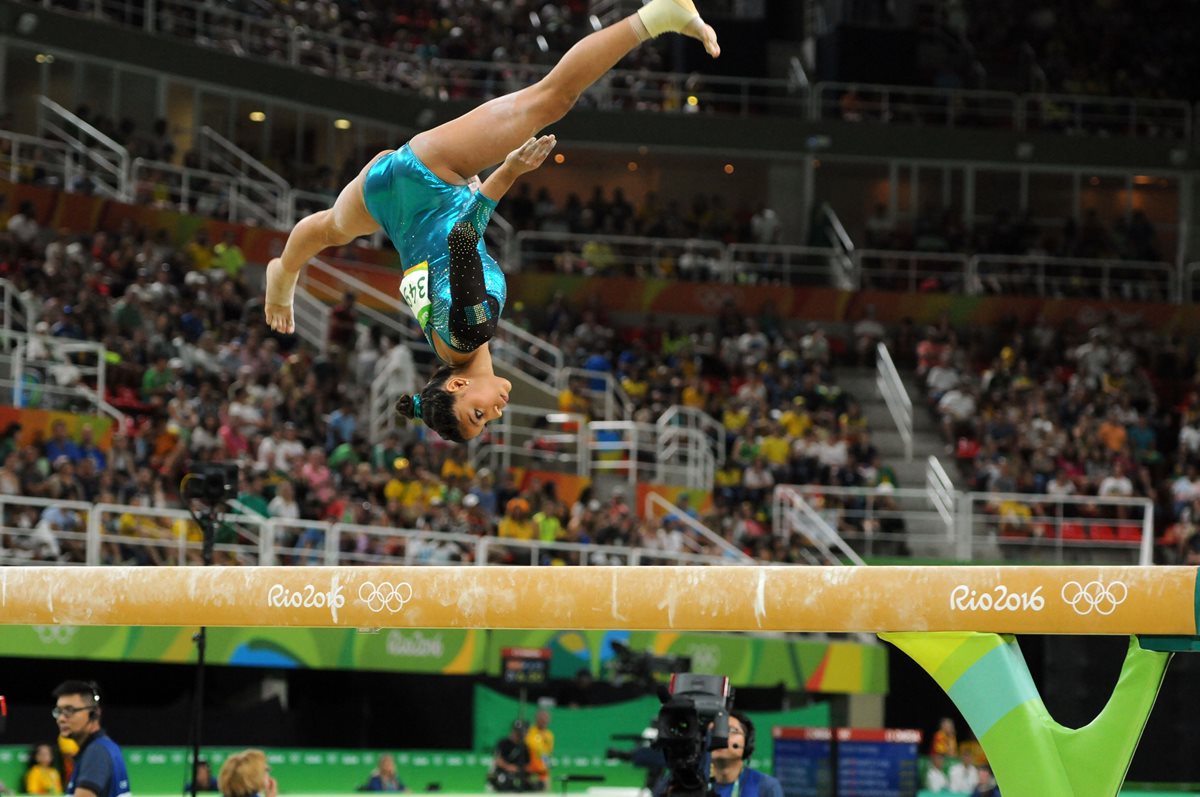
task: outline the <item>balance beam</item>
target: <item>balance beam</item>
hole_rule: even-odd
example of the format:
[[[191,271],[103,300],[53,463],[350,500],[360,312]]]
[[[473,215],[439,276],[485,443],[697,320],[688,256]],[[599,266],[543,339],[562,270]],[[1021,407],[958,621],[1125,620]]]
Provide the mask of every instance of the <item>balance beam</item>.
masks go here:
[[[1197,635],[1197,567],[1059,567],[807,567],[803,566],[655,567],[340,567],[0,567],[0,624],[462,628],[856,632],[990,632],[1016,634]]]

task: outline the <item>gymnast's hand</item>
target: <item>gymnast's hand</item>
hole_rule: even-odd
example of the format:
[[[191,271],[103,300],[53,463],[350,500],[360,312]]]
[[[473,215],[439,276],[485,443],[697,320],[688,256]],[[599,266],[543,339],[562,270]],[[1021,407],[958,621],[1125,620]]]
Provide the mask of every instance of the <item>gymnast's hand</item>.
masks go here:
[[[517,149],[510,153],[505,159],[504,166],[516,175],[525,174],[538,168],[545,160],[556,144],[556,137],[551,134],[535,138],[530,138]]]

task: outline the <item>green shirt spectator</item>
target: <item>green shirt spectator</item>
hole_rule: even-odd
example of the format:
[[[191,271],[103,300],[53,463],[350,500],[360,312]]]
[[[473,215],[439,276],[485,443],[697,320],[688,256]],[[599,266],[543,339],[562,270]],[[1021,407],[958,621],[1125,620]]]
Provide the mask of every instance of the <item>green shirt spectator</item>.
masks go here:
[[[147,368],[143,375],[142,384],[142,400],[148,400],[157,394],[164,393],[175,377],[168,365],[168,359],[164,356],[159,356],[151,367]]]
[[[539,511],[533,517],[533,521],[537,531],[539,540],[543,542],[556,542],[562,537],[562,524],[560,518],[552,511]]]
[[[213,249],[215,257],[212,262],[212,266],[223,270],[229,278],[234,279],[238,278],[246,262],[246,258],[237,243],[233,232],[227,231],[222,242],[217,243]]]

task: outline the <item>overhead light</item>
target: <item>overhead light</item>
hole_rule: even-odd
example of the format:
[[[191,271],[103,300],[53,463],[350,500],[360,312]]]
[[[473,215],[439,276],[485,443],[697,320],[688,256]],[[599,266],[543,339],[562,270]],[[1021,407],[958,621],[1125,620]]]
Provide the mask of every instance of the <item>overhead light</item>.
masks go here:
[[[253,111],[249,113],[249,120],[253,122],[260,123],[266,121],[266,114],[261,111]]]
[[[686,99],[687,104],[690,106],[698,106],[699,100],[696,95],[689,95]]]
[[[555,154],[554,160],[556,164],[561,164],[565,163],[565,156],[561,153]]]
[[[627,165],[628,171],[632,172],[636,172],[638,168],[638,164],[634,161],[630,161]]]
[[[735,170],[734,165],[730,163],[726,163],[723,168],[723,169],[726,174],[733,174]]]
[[[341,130],[346,130],[351,128],[351,124],[350,120],[344,118],[340,118],[333,121],[333,123],[335,128]]]
[[[38,53],[35,57],[35,61],[40,64],[51,64],[55,62],[55,58],[52,54],[46,53]]]

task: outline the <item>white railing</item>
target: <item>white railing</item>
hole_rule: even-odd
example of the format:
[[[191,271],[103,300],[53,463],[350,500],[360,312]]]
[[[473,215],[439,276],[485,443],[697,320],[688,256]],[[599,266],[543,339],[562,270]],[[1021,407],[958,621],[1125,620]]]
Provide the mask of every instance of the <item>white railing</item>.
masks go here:
[[[655,492],[648,492],[643,510],[643,517],[648,519],[657,517],[661,514],[664,518],[671,516],[691,530],[695,537],[684,535],[684,544],[691,548],[694,553],[702,553],[706,547],[699,543],[699,539],[707,540],[709,546],[722,550],[724,560],[731,564],[754,564],[758,562],[723,537],[702,524],[680,507]]]
[[[791,485],[776,485],[772,496],[773,508],[772,516],[773,530],[776,536],[789,540],[798,535],[820,554],[819,560],[812,563],[827,565],[865,565],[863,558],[847,544],[837,529],[811,507],[801,492]]]
[[[1185,101],[1083,95],[1038,93],[1021,96],[1021,116],[1024,130],[1033,131],[1045,130],[1073,134],[1095,134],[1136,138],[1167,138],[1190,142],[1192,133],[1192,110]]]
[[[497,326],[496,333],[491,342],[493,356],[510,365],[557,394],[559,387],[559,375],[565,363],[565,356],[560,348],[552,344],[509,321],[501,319]]]
[[[156,508],[111,504],[94,504],[88,516],[88,565],[132,563],[159,565],[175,565],[202,564],[202,532],[188,511],[181,509]],[[252,514],[220,514],[213,548],[215,564],[261,564],[265,534],[262,530],[268,519]]]
[[[830,263],[835,287],[844,290],[852,290],[860,288],[858,276],[858,269],[852,257],[856,247],[838,216],[829,203],[821,203],[818,210],[818,217],[827,229],[828,237],[838,254]]]
[[[211,168],[216,166],[230,176],[244,178],[239,184],[244,192],[235,195],[238,212],[255,218],[267,226],[283,228],[293,223],[291,188],[287,181],[260,161],[206,125],[200,128],[200,151],[203,162]]]
[[[293,309],[296,335],[319,352],[326,355],[329,345],[328,334],[331,312],[330,305],[303,285],[298,285],[294,294]]]
[[[1200,262],[1191,262],[1184,267],[1181,279],[1182,286],[1181,289],[1180,301],[1186,303],[1194,302],[1200,299],[1200,284],[1198,284],[1196,276],[1200,271]]]
[[[926,475],[926,491],[930,504],[934,506],[939,515],[953,536],[956,493],[953,482],[936,456],[930,455],[927,460]]]
[[[811,96],[810,117],[815,120],[830,119],[852,122],[895,124],[916,124],[929,127],[986,127],[1021,130],[1019,95],[1008,92],[977,90],[952,90],[893,85],[822,82],[817,84]]]
[[[854,258],[859,269],[861,285],[864,289],[915,292],[963,292],[968,284],[969,256],[962,254],[862,249],[855,252]]]
[[[662,436],[654,424],[629,421],[593,421],[587,424],[591,471],[593,475],[605,473],[622,478],[633,488],[638,482],[654,482],[684,486],[695,489],[711,489],[715,460],[703,435],[697,431],[668,427]]]
[[[384,331],[395,340],[423,350],[430,349],[421,329],[407,305],[399,296],[386,293],[339,268],[315,257],[309,263],[302,273],[299,284],[315,298],[327,304],[336,303],[349,291],[356,295],[356,312]]]
[[[248,215],[255,223],[274,224],[269,216],[262,213],[253,203],[269,190],[265,186],[247,177],[180,166],[167,162],[135,158],[131,167],[131,182],[134,201],[141,203],[233,222],[242,222],[246,217],[238,213],[249,205],[255,208]]]
[[[1084,296],[1105,299],[1161,302],[1176,301],[1176,270],[1168,263],[1121,260],[978,254],[967,260],[967,291],[974,294],[982,293],[1028,295],[1032,293],[1045,297],[1071,297]]]
[[[40,316],[41,303],[34,301],[31,295],[22,292],[9,280],[5,278],[0,278],[0,312],[4,313],[0,319],[0,327],[5,333],[12,332],[19,332],[32,329]]]
[[[63,142],[7,131],[0,130],[0,173],[13,183],[30,183],[37,179],[56,179],[64,186],[70,186],[78,171],[72,148]]]
[[[914,124],[955,128],[992,128],[1016,131],[1052,131],[1076,134],[1161,138],[1190,141],[1192,133],[1192,110],[1185,101],[1121,97],[1035,93],[1027,94],[980,90],[926,88],[888,85],[825,82],[817,84],[811,96],[810,118],[895,124]]]
[[[567,389],[573,381],[578,384],[581,392],[590,402],[593,414],[597,419],[612,420],[630,420],[634,409],[632,401],[613,373],[605,371],[594,371],[581,368],[565,367],[559,369],[557,377],[557,390]]]
[[[885,486],[863,487],[837,487],[821,485],[789,485],[790,489],[803,496],[809,507],[843,538],[865,556],[905,557],[915,549],[926,555],[952,556],[955,542],[955,527],[953,515],[948,519],[942,515],[926,490],[911,488],[894,488],[889,484]]]
[[[588,449],[587,424],[584,416],[510,403],[499,419],[489,424],[485,432],[472,439],[468,445],[469,456],[476,467],[487,466],[498,473],[515,465],[553,471],[564,472],[586,477],[590,475],[591,456]]]
[[[912,402],[885,344],[877,343],[877,365],[876,386],[886,405],[895,423],[904,446],[906,461],[911,462],[913,457],[913,427],[914,423]]]
[[[513,262],[516,269],[540,271],[554,270],[597,276],[647,276],[678,277],[695,280],[719,279],[731,282],[735,276],[729,269],[724,247],[720,242],[698,239],[666,239],[619,235],[587,235],[553,232],[523,231],[515,235]],[[674,264],[664,273],[663,262]]]
[[[772,115],[959,128],[991,128],[1017,131],[1038,130],[1190,140],[1192,111],[1187,102],[1136,98],[910,87],[892,85],[824,82],[809,88],[802,79],[726,78],[710,75],[614,70],[580,98],[583,106],[610,110],[749,115]],[[288,64],[324,75],[369,82],[381,87],[433,97],[455,96],[464,99],[486,99],[522,88],[541,78],[550,66],[421,58],[416,54],[292,25],[283,17],[265,19],[215,5],[186,0],[92,0],[81,4],[68,0],[41,0],[41,5],[141,29],[158,36],[176,37],[250,58]]]
[[[58,337],[22,333],[10,329],[8,315],[0,332],[0,389],[7,393],[7,401],[11,406],[88,412],[107,415],[118,421],[124,421],[124,414],[106,402],[106,382],[107,350],[101,344]]]
[[[573,270],[572,261],[558,256],[562,251],[581,252],[586,247],[605,250],[604,267],[596,270],[597,275],[627,277],[654,272],[665,258],[676,258],[675,272],[691,280],[749,283],[821,285],[842,289],[858,287],[898,291],[1083,297],[1154,301],[1179,301],[1177,270],[1168,263],[1121,260],[883,250],[806,247],[783,245],[729,244],[691,239],[660,239],[563,233],[524,232],[517,234],[515,260],[521,270]],[[689,250],[704,253],[688,261],[682,253]]]
[[[1153,564],[1154,522],[1154,503],[1148,498],[1104,498],[1093,496],[1056,496],[1041,494],[971,493],[958,493],[959,558],[963,560],[1003,558],[1060,564],[1106,557],[1117,563],[1148,565]]]
[[[38,134],[44,138],[54,138],[67,145],[82,164],[90,164],[95,171],[80,171],[73,176],[80,178],[87,177],[98,194],[127,202],[132,198],[129,189],[130,157],[126,148],[84,120],[47,97],[38,95]]]
[[[655,421],[660,430],[669,427],[680,427],[695,430],[703,434],[708,442],[718,467],[726,461],[726,430],[722,423],[701,410],[683,405],[672,405]]]
[[[857,285],[857,266],[853,257],[834,248],[783,245],[731,244],[724,248],[718,273],[723,275],[723,281],[746,284],[767,283],[771,284],[829,286],[844,289]]]
[[[374,442],[380,441],[390,432],[397,429],[395,405],[403,395],[416,392],[420,387],[411,358],[406,361],[396,361],[389,358],[386,362],[381,359],[370,385],[368,417],[369,429],[368,439]]]
[[[335,565],[358,564],[413,565],[461,563],[483,565],[513,560],[541,564],[545,555],[567,564],[691,564],[730,565],[730,558],[638,548],[559,542],[526,541],[435,531],[317,521],[264,518],[249,512],[220,513],[213,548],[216,565]],[[140,564],[150,566],[196,565],[202,562],[202,530],[187,510],[62,501],[0,494],[0,544],[0,565],[58,562],[64,564]],[[65,519],[66,529],[50,521]]]

